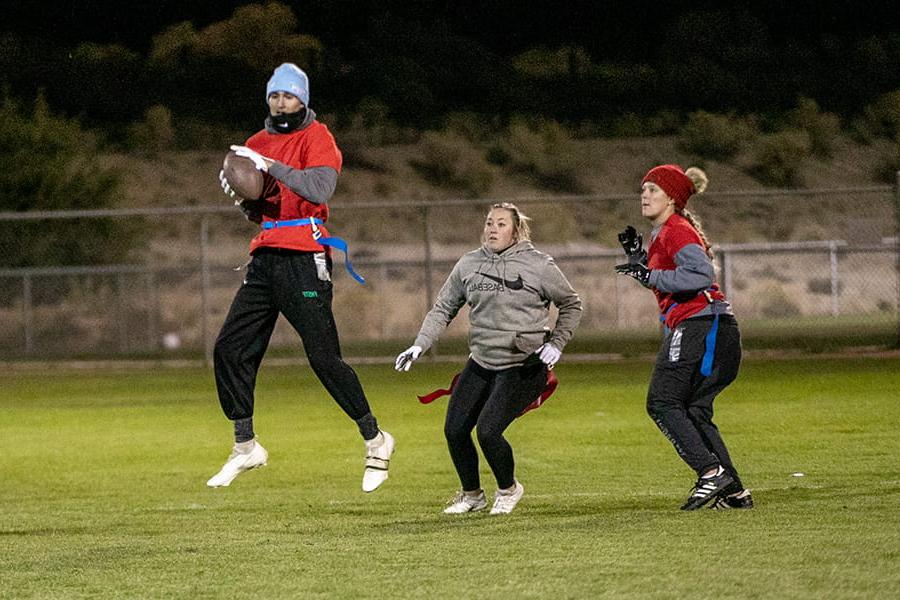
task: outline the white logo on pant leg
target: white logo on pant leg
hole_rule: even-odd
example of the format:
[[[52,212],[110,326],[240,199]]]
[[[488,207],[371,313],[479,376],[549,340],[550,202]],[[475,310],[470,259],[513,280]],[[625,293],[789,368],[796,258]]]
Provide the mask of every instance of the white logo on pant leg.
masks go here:
[[[669,362],[677,362],[680,357],[682,335],[683,331],[681,327],[677,327],[672,333],[669,350]]]
[[[331,281],[330,273],[328,271],[326,255],[324,252],[318,252],[314,254],[314,260],[317,271],[317,276],[320,281]]]

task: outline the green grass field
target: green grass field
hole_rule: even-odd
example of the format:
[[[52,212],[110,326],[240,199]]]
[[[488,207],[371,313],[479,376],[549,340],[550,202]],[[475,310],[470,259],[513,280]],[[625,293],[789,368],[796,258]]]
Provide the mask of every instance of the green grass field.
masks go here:
[[[678,511],[694,477],[645,414],[642,404],[651,365],[646,361],[560,366],[561,387],[543,408],[516,421],[507,433],[517,452],[517,474],[527,493],[511,516],[443,515],[441,509],[458,484],[444,445],[442,429],[445,398],[423,407],[414,396],[449,383],[451,365],[418,364],[409,374],[397,375],[388,365],[357,368],[379,420],[398,439],[389,482],[372,495],[360,492],[363,446],[354,427],[304,367],[263,367],[258,388],[256,429],[270,456],[269,466],[240,476],[229,488],[210,490],[204,484],[230,452],[230,427],[217,406],[211,372],[203,370],[6,372],[0,376],[0,484],[0,597],[5,598],[555,598],[641,597],[818,598],[898,597],[900,589],[900,357],[773,361],[747,360],[738,381],[717,400],[717,420],[758,506],[751,511]],[[483,486],[492,494],[495,482],[483,465]]]

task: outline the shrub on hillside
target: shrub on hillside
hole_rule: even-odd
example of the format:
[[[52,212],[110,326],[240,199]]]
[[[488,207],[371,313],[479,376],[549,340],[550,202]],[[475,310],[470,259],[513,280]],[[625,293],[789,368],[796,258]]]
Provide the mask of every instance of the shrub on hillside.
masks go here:
[[[710,113],[703,110],[689,114],[687,122],[681,129],[678,140],[679,147],[683,150],[702,157],[717,160],[729,160],[741,151],[746,143],[756,135],[756,128],[749,119],[728,115]]]
[[[480,149],[459,134],[450,132],[425,132],[418,146],[418,156],[410,160],[410,164],[432,184],[461,191],[471,197],[478,197],[488,192],[493,182],[493,174]]]
[[[535,128],[515,120],[509,127],[507,135],[494,147],[488,150],[488,160],[494,163],[503,165],[512,172],[524,174],[546,189],[559,192],[582,193],[586,190],[573,159],[577,153],[572,137],[564,127],[553,121],[544,121]]]
[[[895,142],[887,150],[883,151],[874,169],[873,175],[880,181],[889,184],[895,184],[897,181],[897,174],[900,169],[900,136],[898,136]]]
[[[496,131],[503,128],[496,124],[497,117],[488,117],[486,122],[486,116],[470,112],[454,112],[448,114],[443,120],[443,129],[448,132],[453,132],[473,142],[482,143],[487,141],[496,136]]]
[[[179,119],[174,122],[175,139],[173,143],[176,148],[188,150],[198,150],[202,149],[222,151],[223,157],[231,144],[241,143],[248,138],[248,131],[238,129],[230,123],[210,122],[188,119]]]
[[[772,283],[763,287],[756,295],[760,300],[760,313],[763,317],[771,319],[781,319],[799,316],[801,314],[801,310],[789,293],[776,283]]]
[[[298,20],[291,6],[273,1],[262,4],[250,4],[236,8],[228,19],[214,22],[197,31],[190,21],[175,23],[153,37],[149,58],[151,63],[173,67],[187,59],[203,58],[224,59],[232,64],[237,63],[246,65],[258,73],[269,73],[274,65],[284,62],[293,62],[314,71],[320,62],[323,49],[322,43],[314,36],[298,33],[299,25]],[[242,86],[249,82],[236,82]]]
[[[835,142],[840,134],[841,125],[839,117],[835,114],[821,111],[816,101],[808,98],[800,98],[796,107],[789,113],[788,118],[791,127],[804,131],[808,134],[812,153],[818,157],[827,158],[831,157]]]
[[[378,99],[367,97],[360,102],[353,113],[340,120],[328,115],[321,115],[319,120],[325,122],[335,130],[335,137],[343,155],[344,165],[376,171],[384,171],[383,166],[371,155],[370,148],[410,141],[411,134],[401,128],[390,118],[388,107]]]
[[[802,163],[810,154],[811,143],[808,134],[804,131],[791,129],[761,136],[756,140],[752,153],[752,161],[749,171],[753,176],[766,185],[781,187],[800,185],[799,170]]]
[[[153,156],[157,155],[164,151],[171,149],[175,140],[175,129],[173,125],[171,111],[163,105],[154,105],[147,110],[142,121],[135,123],[128,128],[128,146],[138,151]]]
[[[76,122],[52,115],[40,95],[30,115],[7,98],[0,105],[0,137],[4,142],[0,147],[0,211],[16,212],[107,208],[115,204],[120,188],[120,177],[114,172],[100,167],[96,159],[97,146],[91,135]],[[0,266],[9,268],[69,265],[108,264],[122,260],[139,239],[135,228],[120,220],[106,219],[78,219],[74,220],[0,221]],[[35,298],[35,301],[45,301],[49,298]]]
[[[870,131],[879,136],[895,139],[900,135],[900,89],[895,91],[882,95],[864,109],[865,120]]]
[[[643,116],[629,112],[615,119],[610,126],[610,131],[613,137],[641,137],[673,134],[679,131],[682,121],[677,112],[669,110],[662,110],[649,116]]]

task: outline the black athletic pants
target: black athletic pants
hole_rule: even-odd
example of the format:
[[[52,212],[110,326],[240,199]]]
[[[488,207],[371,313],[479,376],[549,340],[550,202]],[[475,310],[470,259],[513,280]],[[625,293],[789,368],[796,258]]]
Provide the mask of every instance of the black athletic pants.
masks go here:
[[[741,486],[740,481],[722,437],[713,421],[713,402],[716,396],[737,377],[741,359],[741,344],[739,328],[733,315],[720,315],[712,373],[706,378],[700,373],[701,361],[706,348],[705,339],[713,321],[712,315],[684,320],[667,334],[662,343],[656,362],[647,397],[647,411],[662,432],[672,443],[679,456],[700,475],[721,464]]]
[[[463,491],[473,491],[480,488],[478,457],[471,435],[472,430],[477,427],[477,439],[501,490],[514,486],[514,459],[511,447],[502,434],[513,420],[532,402],[536,400],[545,387],[547,379],[547,368],[539,360],[531,361],[525,365],[502,370],[488,370],[469,359],[452,393],[448,406],[444,430],[452,460],[459,476]]]
[[[254,410],[254,390],[257,374],[279,314],[283,314],[300,336],[311,367],[327,390],[345,412],[356,421],[370,414],[370,409],[359,380],[352,368],[343,361],[332,311],[332,282],[318,279],[313,253],[291,251],[272,248],[256,250],[247,268],[245,280],[236,295],[215,344],[214,355],[214,370],[220,404],[226,416],[232,420],[252,417]],[[371,418],[375,431],[367,437],[377,436],[377,426]]]

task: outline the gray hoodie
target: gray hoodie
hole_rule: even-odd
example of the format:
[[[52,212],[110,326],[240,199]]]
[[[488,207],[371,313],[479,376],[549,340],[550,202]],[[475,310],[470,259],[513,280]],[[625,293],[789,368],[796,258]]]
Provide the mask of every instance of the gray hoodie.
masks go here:
[[[425,318],[414,343],[425,351],[432,346],[466,302],[470,308],[469,345],[472,359],[482,367],[495,370],[520,365],[546,341],[562,351],[582,317],[582,301],[550,256],[536,250],[530,241],[521,241],[498,254],[485,247],[465,254],[457,263],[439,293],[436,302]],[[551,301],[558,307],[559,313],[554,330],[549,329],[549,306]]]

